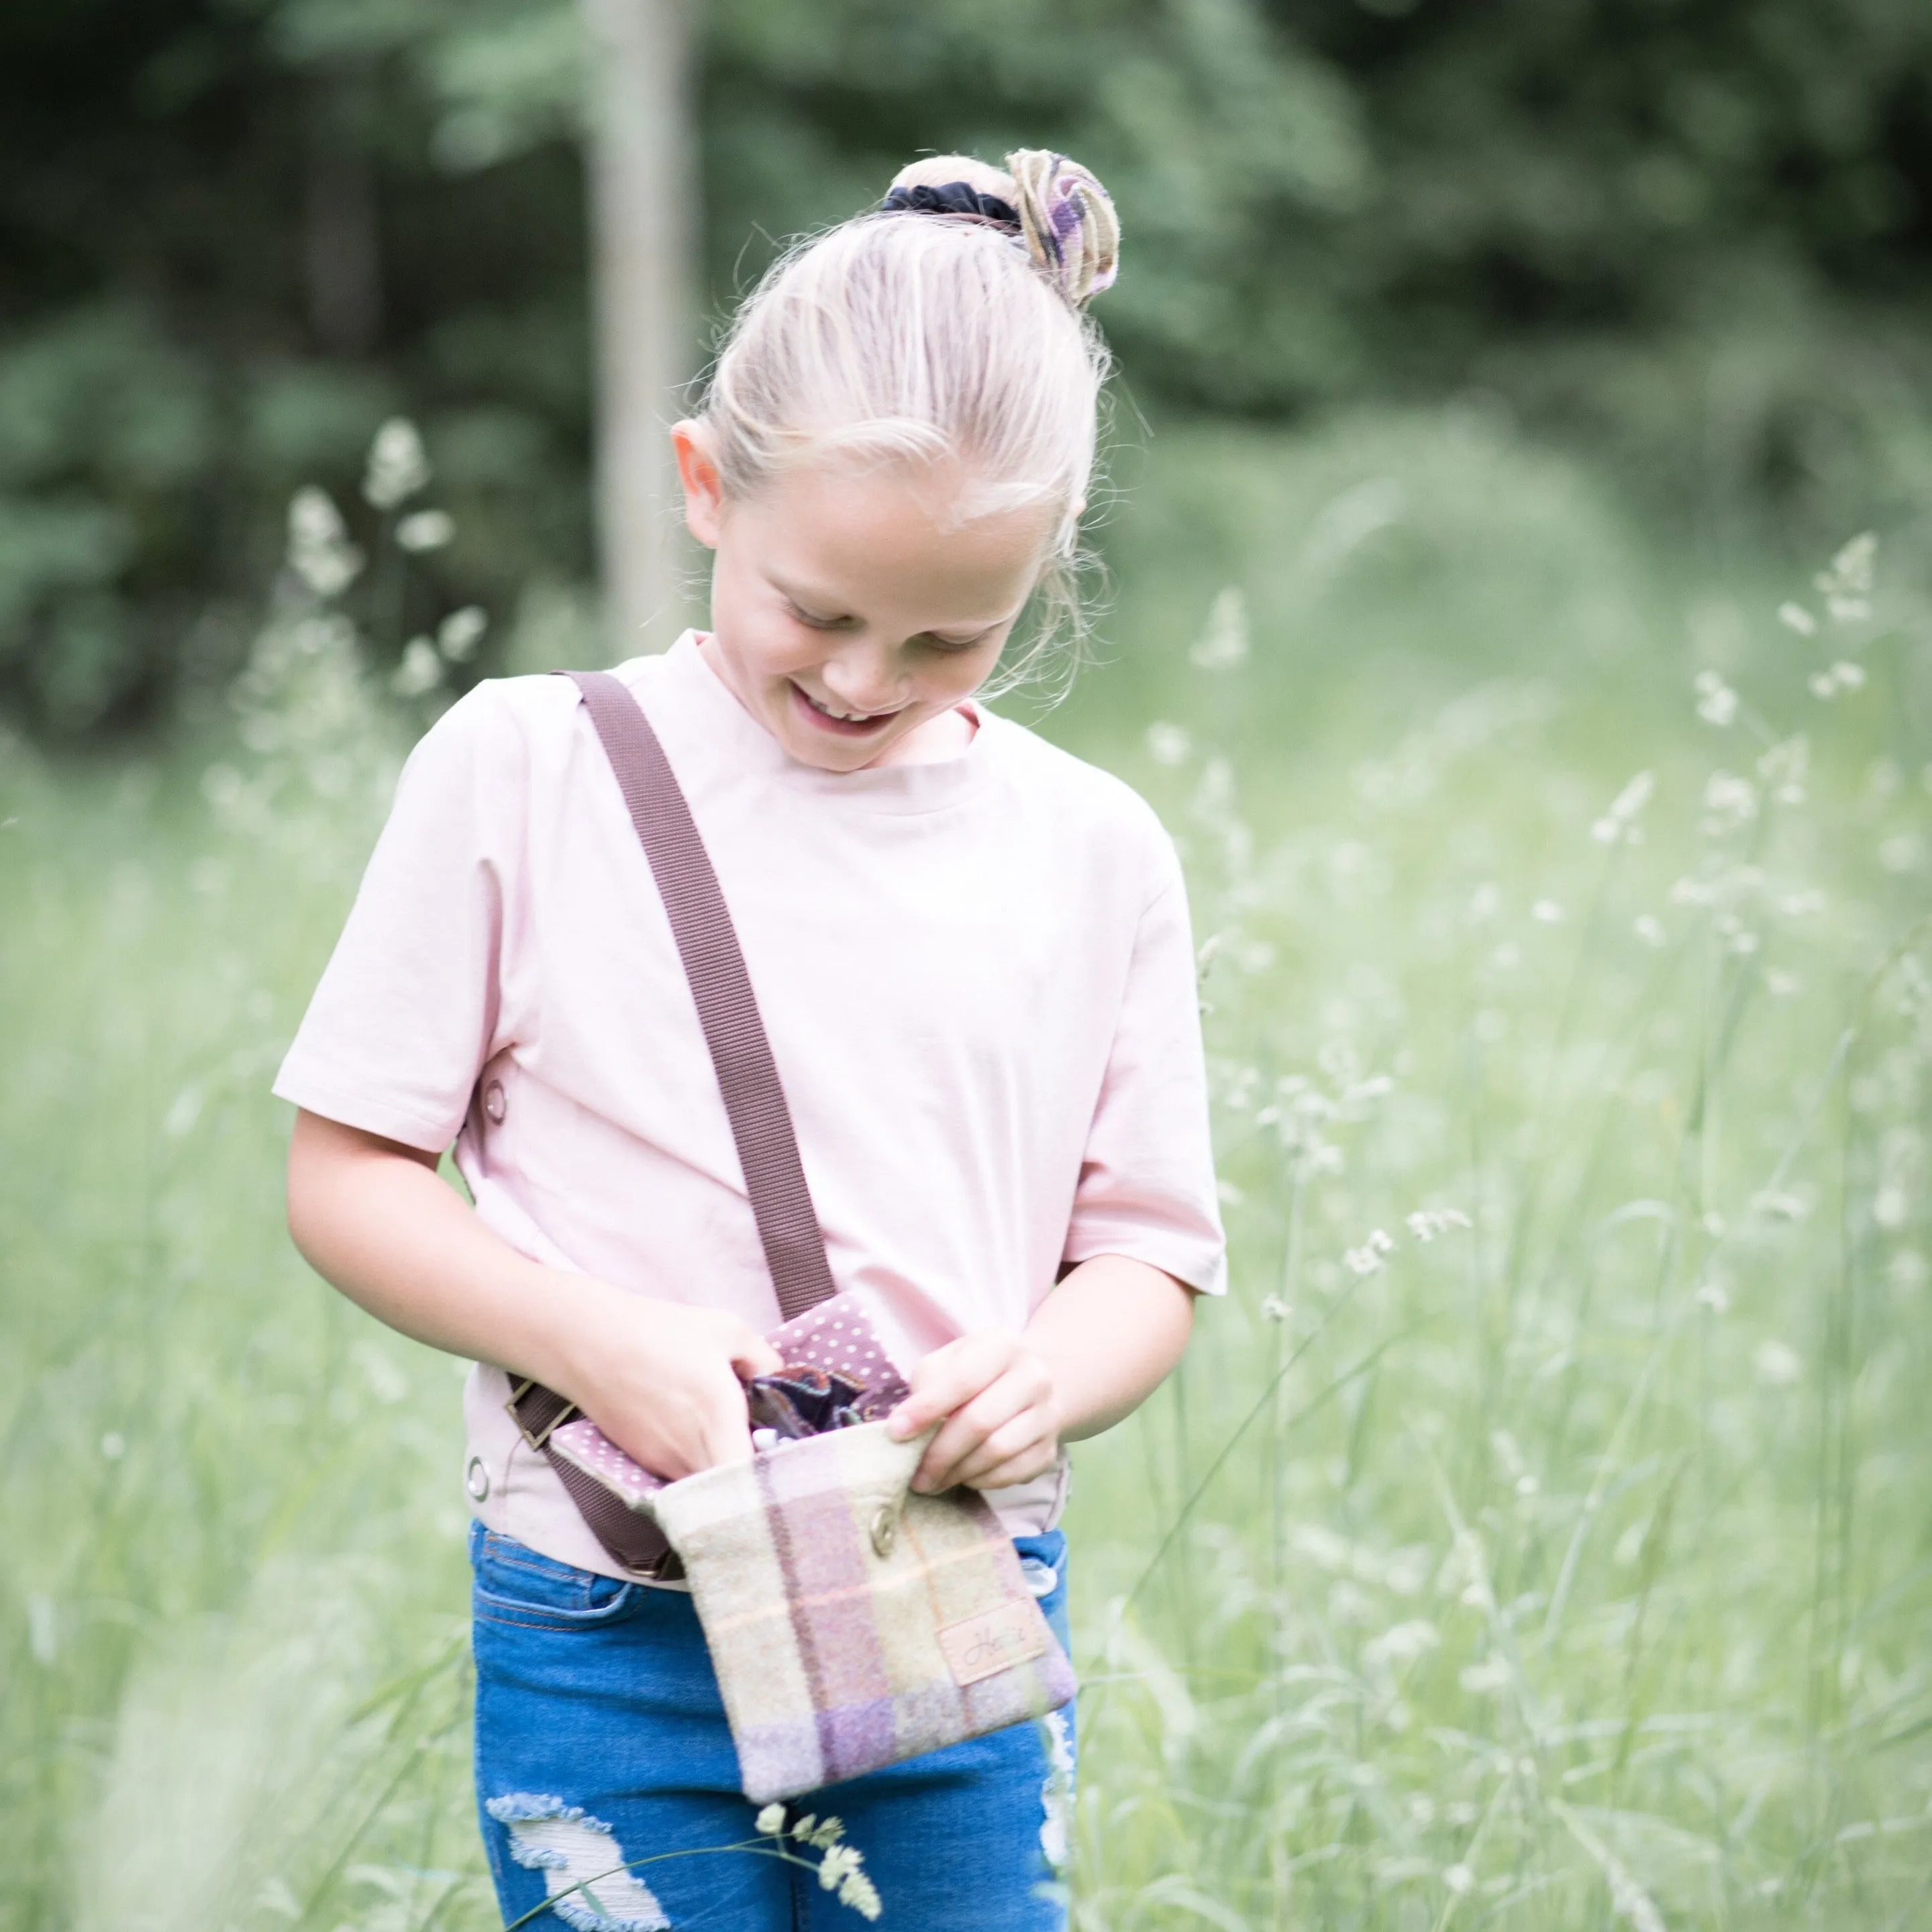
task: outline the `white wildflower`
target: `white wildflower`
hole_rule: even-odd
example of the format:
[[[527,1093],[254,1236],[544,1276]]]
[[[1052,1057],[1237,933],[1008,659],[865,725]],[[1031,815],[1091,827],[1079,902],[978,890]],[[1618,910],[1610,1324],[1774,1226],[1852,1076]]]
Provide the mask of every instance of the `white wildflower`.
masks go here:
[[[1814,586],[1828,598],[1855,601],[1868,598],[1874,586],[1877,537],[1869,530],[1854,536],[1838,550],[1828,568],[1814,578]]]
[[[1445,1868],[1442,1875],[1443,1884],[1450,1892],[1458,1897],[1466,1896],[1473,1889],[1475,1882],[1474,1873],[1467,1863],[1458,1862]]]
[[[849,1873],[860,1868],[862,1862],[860,1855],[854,1847],[842,1844],[834,1844],[825,1850],[818,1871],[821,1888],[829,1891],[836,1888]]]
[[[1264,1319],[1271,1322],[1286,1322],[1291,1312],[1288,1304],[1279,1296],[1270,1295],[1264,1299],[1261,1305],[1261,1313]]]
[[[434,646],[426,637],[417,637],[406,644],[400,664],[390,680],[391,687],[398,694],[406,698],[419,696],[434,688],[440,681],[442,674],[442,662]]]
[[[362,489],[366,500],[379,511],[392,511],[428,484],[432,475],[419,434],[409,419],[398,416],[385,422],[378,430],[368,451]]]
[[[455,535],[454,520],[446,512],[435,509],[428,509],[411,514],[401,520],[394,530],[396,541],[401,548],[412,553],[424,552],[446,546]]]
[[[1721,770],[1714,772],[1706,783],[1702,798],[1706,814],[1702,826],[1707,835],[1723,836],[1740,830],[1755,820],[1758,812],[1758,796],[1756,787],[1748,780]]]
[[[1553,925],[1561,923],[1564,916],[1563,908],[1556,901],[1546,898],[1537,901],[1531,908],[1531,918],[1540,923]]]
[[[838,1893],[838,1903],[855,1910],[868,1922],[876,1922],[881,1915],[882,1906],[877,1889],[868,1875],[856,1868],[849,1871],[841,1882]]]
[[[1840,659],[1826,670],[1812,674],[1807,682],[1811,693],[1822,701],[1832,700],[1840,692],[1861,689],[1866,682],[1866,674],[1861,665]]]
[[[361,552],[350,542],[340,513],[326,492],[311,485],[298,490],[291,501],[288,514],[287,561],[314,593],[326,598],[339,595],[359,574],[364,560]]]
[[[1192,748],[1192,740],[1186,729],[1170,722],[1156,722],[1149,725],[1144,739],[1150,754],[1158,765],[1174,767],[1186,760]]]
[[[1778,620],[1790,628],[1801,636],[1809,637],[1815,634],[1817,628],[1816,620],[1808,609],[1795,602],[1786,601],[1779,606],[1777,614]]]
[[[446,615],[438,628],[436,645],[442,657],[452,662],[466,662],[472,656],[488,626],[488,616],[480,607],[469,604]]]
[[[1693,1296],[1696,1304],[1709,1309],[1713,1313],[1720,1316],[1728,1312],[1731,1304],[1729,1291],[1720,1280],[1713,1276],[1701,1283]]]
[[[1785,1387],[1798,1382],[1803,1372],[1802,1360],[1793,1349],[1780,1341],[1772,1340],[1762,1342],[1754,1353],[1754,1364],[1761,1380],[1770,1387]]]
[[[1467,1229],[1472,1225],[1468,1215],[1455,1208],[1423,1208],[1411,1213],[1406,1218],[1406,1224],[1415,1240],[1425,1244],[1451,1229]]]
[[[1361,1246],[1346,1251],[1342,1258],[1344,1267],[1357,1276],[1366,1278],[1384,1270],[1387,1256],[1395,1251],[1396,1242],[1384,1230],[1377,1229],[1372,1231]]]
[[[1598,842],[1612,846],[1622,840],[1635,842],[1637,834],[1634,823],[1654,791],[1654,775],[1648,770],[1638,772],[1626,784],[1603,814],[1592,824],[1592,836]]]
[[[1459,1672],[1458,1682],[1462,1689],[1475,1695],[1501,1696],[1510,1688],[1510,1672],[1507,1660],[1500,1656],[1493,1656],[1481,1662],[1464,1668]]]
[[[1426,1619],[1416,1618],[1396,1624],[1364,1646],[1364,1660],[1372,1670],[1387,1664],[1399,1666],[1407,1665],[1439,1645],[1440,1637],[1436,1625]]]
[[[1191,662],[1197,667],[1208,670],[1232,669],[1245,662],[1251,652],[1249,627],[1244,596],[1239,588],[1230,586],[1222,590],[1214,602],[1202,634],[1189,652]]]
[[[758,1814],[754,1822],[757,1832],[764,1835],[782,1835],[786,1828],[786,1807],[782,1802],[766,1804]]]
[[[1767,1218],[1794,1222],[1804,1220],[1810,1212],[1810,1203],[1803,1196],[1792,1192],[1764,1190],[1753,1196],[1753,1208]]]
[[[1666,942],[1666,933],[1661,922],[1651,914],[1640,915],[1634,920],[1633,928],[1636,936],[1646,944],[1653,948],[1660,948]]]
[[[1696,697],[1696,712],[1700,718],[1716,727],[1727,728],[1736,720],[1739,705],[1738,695],[1715,670],[1708,669],[1700,672],[1693,682]]]

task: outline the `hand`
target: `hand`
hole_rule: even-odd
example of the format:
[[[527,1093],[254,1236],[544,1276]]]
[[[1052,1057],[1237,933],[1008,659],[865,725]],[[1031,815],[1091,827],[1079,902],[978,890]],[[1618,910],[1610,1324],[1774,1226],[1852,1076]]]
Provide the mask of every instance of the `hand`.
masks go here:
[[[646,1469],[672,1480],[724,1462],[747,1460],[752,1453],[742,1378],[775,1372],[782,1364],[778,1352],[743,1320],[729,1313],[627,1294],[581,1277],[567,1277],[573,1285],[564,1309],[568,1338],[560,1343],[566,1372],[556,1384],[605,1434]]]
[[[911,1486],[922,1492],[937,1492],[962,1484],[984,1490],[1028,1481],[1052,1468],[1058,1456],[1060,1414],[1052,1375],[1045,1360],[1018,1336],[986,1330],[965,1336],[925,1357],[912,1372],[910,1393],[887,1419],[894,1439],[908,1440],[945,1419],[925,1453]]]

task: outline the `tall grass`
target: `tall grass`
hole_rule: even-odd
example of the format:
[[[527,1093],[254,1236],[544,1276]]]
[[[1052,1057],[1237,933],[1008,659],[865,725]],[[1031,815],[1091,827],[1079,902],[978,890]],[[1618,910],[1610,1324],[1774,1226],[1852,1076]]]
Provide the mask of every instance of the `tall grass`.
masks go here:
[[[1932,1046],[1928,618],[1908,591],[1756,574],[1701,583],[1631,536],[1579,474],[1460,419],[1367,423],[1301,445],[1177,437],[1118,518],[1120,655],[1048,728],[1144,785],[1184,841],[1195,896],[1234,1278],[1178,1376],[1136,1420],[1082,1450],[1072,1516],[1084,1732],[1075,1910],[1083,1927],[1912,1925],[1932,1916],[1932,1529],[1928,1523],[1926,1080]],[[1,1496],[0,1928],[466,1928],[494,1923],[467,1794],[458,1382],[452,1365],[375,1328],[306,1275],[280,1229],[282,1120],[264,1090],[344,910],[402,742],[340,631],[292,606],[270,626],[232,736],[157,764],[56,771],[9,744],[0,782],[0,1000],[10,1103],[0,1117],[0,1282],[12,1357],[0,1400],[13,1477]],[[1814,635],[1772,615],[1799,588]]]

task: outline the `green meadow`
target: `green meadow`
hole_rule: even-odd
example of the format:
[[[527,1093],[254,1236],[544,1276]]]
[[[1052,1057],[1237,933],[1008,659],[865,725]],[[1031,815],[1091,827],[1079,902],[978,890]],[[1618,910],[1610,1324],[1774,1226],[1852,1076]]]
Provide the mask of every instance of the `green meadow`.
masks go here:
[[[1092,664],[1041,728],[1144,789],[1184,847],[1193,898],[1233,1275],[1180,1372],[1132,1422],[1078,1451],[1071,1530],[1083,1745],[1070,1888],[1081,1928],[1898,1928],[1932,1924],[1932,1216],[1928,1214],[1932,969],[1932,611],[1910,530],[1796,556],[1724,531],[1646,529],[1587,471],[1468,411],[1363,416],[1299,438],[1178,429],[1124,457],[1102,538],[1114,580]],[[464,1932],[495,1923],[469,1792],[459,1366],[376,1328],[308,1273],[282,1231],[286,1115],[266,1088],[341,919],[422,703],[375,688],[342,621],[285,598],[229,707],[162,749],[68,762],[0,745],[0,1301],[8,1341],[0,1515],[0,1932]]]

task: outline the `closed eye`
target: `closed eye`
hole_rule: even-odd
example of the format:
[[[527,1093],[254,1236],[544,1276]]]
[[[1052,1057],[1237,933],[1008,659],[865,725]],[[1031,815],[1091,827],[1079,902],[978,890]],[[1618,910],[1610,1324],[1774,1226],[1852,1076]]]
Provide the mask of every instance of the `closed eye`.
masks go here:
[[[853,620],[845,617],[823,616],[808,610],[788,599],[788,604],[789,613],[794,620],[809,628],[824,631],[836,629],[848,626]]]
[[[977,632],[964,637],[951,637],[932,633],[926,634],[922,640],[929,647],[944,652],[955,653],[968,651],[982,644],[994,634],[999,627],[992,626]]]

